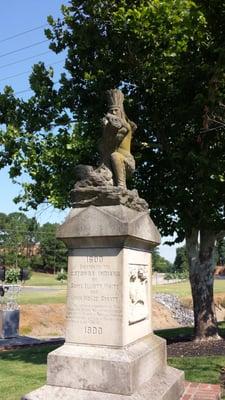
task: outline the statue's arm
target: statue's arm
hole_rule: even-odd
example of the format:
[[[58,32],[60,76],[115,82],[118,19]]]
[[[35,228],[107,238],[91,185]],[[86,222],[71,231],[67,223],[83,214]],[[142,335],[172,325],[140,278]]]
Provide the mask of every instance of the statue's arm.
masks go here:
[[[128,132],[128,128],[127,128],[124,126],[122,127],[117,131],[116,136],[118,140],[118,142],[121,142],[127,134]]]
[[[132,134],[135,134],[133,133],[137,130],[137,126],[133,121],[129,121],[132,131]]]

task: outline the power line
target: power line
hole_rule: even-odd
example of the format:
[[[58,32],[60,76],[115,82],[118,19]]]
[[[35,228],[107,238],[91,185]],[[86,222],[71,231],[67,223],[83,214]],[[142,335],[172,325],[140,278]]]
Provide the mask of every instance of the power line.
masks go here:
[[[22,94],[23,93],[32,91],[32,89],[24,89],[26,90],[22,90],[20,91],[15,93],[15,95]],[[60,82],[58,81],[52,83],[54,84],[54,85]]]
[[[6,53],[0,55],[0,58],[2,58],[15,53],[22,51],[29,48],[34,47],[43,43],[47,42],[49,40],[48,39],[38,42],[32,44],[24,47],[22,48],[17,49],[13,51]]]
[[[0,235],[3,235],[9,233],[9,232],[14,233],[24,234],[43,235],[47,235],[51,234],[48,229],[44,229],[41,227],[38,229],[29,231],[28,229],[14,229],[5,227],[0,230]],[[58,226],[61,225],[56,223],[57,227]]]
[[[25,71],[21,73],[15,74],[4,78],[0,79],[0,82],[10,79],[16,77],[24,75],[30,72],[30,69],[29,71]]]
[[[15,65],[28,60],[44,55],[45,55],[51,52],[50,50],[43,52],[36,55],[35,55],[28,57],[25,58],[14,62],[10,63],[0,66],[0,69],[5,68],[9,66]]]
[[[22,90],[20,91],[15,93],[15,95],[16,95],[28,92],[32,91],[32,89],[24,89],[26,90]]]
[[[0,43],[3,43],[4,42],[18,37],[24,35],[33,31],[38,30],[47,26],[46,24],[39,26],[35,28],[30,29],[19,33],[6,38],[0,40]]]
[[[29,70],[16,74],[0,79],[0,82],[6,80],[16,77],[24,75],[30,72],[30,70]],[[62,59],[58,61],[57,62],[46,65],[47,67],[58,64],[63,61],[65,60],[63,59]]]

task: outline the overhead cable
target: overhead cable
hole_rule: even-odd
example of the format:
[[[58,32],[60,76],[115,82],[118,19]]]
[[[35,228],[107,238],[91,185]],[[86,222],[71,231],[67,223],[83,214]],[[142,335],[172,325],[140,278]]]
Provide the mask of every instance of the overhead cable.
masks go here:
[[[1,66],[0,65],[0,69],[10,66],[15,65],[22,62],[38,57],[43,55],[47,55],[45,54],[52,52],[49,50],[44,52],[43,52],[36,55],[31,56],[17,61],[11,63],[5,64]]]
[[[17,49],[13,51],[6,53],[0,55],[0,58],[2,58],[15,53],[19,52],[32,47],[39,45],[43,43],[48,42],[48,39],[38,42],[32,44],[24,47],[22,48]]]
[[[26,90],[22,90],[13,94],[17,95],[20,94],[27,92],[34,91],[31,89],[24,89]],[[60,83],[59,81],[55,81],[57,82],[53,82],[53,85]]]
[[[26,71],[12,75],[4,78],[0,79],[0,82],[3,81],[16,77],[24,75],[30,72],[30,70],[28,70]],[[49,67],[53,65],[59,64],[61,62],[65,60],[63,59],[59,60],[59,61],[46,65],[46,67]]]
[[[47,26],[46,24],[40,26],[24,31],[19,33],[8,37],[0,40],[0,43],[2,43],[9,40],[13,39],[26,34],[36,30],[38,30]]]

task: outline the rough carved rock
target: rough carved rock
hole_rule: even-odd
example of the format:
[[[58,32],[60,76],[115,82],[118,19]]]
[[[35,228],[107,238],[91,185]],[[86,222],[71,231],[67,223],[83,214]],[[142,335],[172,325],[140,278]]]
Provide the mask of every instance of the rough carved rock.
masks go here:
[[[83,185],[78,181],[74,188],[71,192],[71,202],[73,208],[86,207],[90,205],[100,206],[123,205],[138,211],[145,211],[149,209],[148,203],[143,199],[139,197],[137,190],[129,190],[114,186],[91,186]]]
[[[128,190],[124,188],[116,186],[113,186],[113,180],[112,173],[108,167],[104,164],[101,164],[98,168],[94,169],[92,166],[84,165],[78,165],[75,170],[77,182],[70,194],[72,206],[73,208],[84,207],[91,205],[98,206],[123,205],[138,211],[145,211],[149,209],[147,202],[143,199],[139,197],[137,190]]]
[[[75,169],[75,173],[77,181],[75,185],[75,188],[85,187],[92,186],[96,187],[101,186],[113,186],[113,182],[112,173],[106,165],[102,164],[97,168],[95,170],[92,166],[86,165],[77,165]]]

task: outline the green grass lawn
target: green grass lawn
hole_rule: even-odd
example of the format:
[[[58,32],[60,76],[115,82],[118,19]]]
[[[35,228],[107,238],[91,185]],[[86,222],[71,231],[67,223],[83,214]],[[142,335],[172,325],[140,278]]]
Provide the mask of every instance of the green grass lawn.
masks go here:
[[[30,348],[3,352],[0,353],[0,388],[1,398],[5,400],[18,400],[23,395],[45,384],[46,380],[46,370],[47,354],[56,348],[55,346],[42,346]],[[221,367],[225,365],[225,357],[221,356],[211,357],[193,357],[169,358],[168,363],[172,366],[185,371],[185,379],[197,382],[215,383],[219,383],[219,371]]]
[[[28,293],[22,291],[19,297],[19,304],[42,304],[61,303],[65,303],[66,297],[66,284],[62,284],[57,281],[53,275],[49,274],[42,273],[38,273],[34,272],[30,280],[26,282],[26,286],[47,286],[52,287],[54,286],[60,290],[54,292],[50,290],[48,291]],[[191,292],[189,280],[184,282],[182,282],[171,284],[153,286],[153,293],[163,293],[174,294],[180,297],[186,297],[191,296]],[[215,294],[225,295],[225,280],[215,280],[214,290],[215,288]]]
[[[65,286],[65,284],[63,284],[59,281],[57,280],[55,275],[46,273],[36,272],[32,272],[31,278],[24,284],[27,286]]]
[[[191,290],[189,281],[182,282],[174,283],[162,285],[153,285],[153,293],[163,293],[174,294],[180,297],[184,297],[191,296]],[[54,286],[59,287],[66,288],[66,283],[62,283],[58,281],[54,275],[46,273],[36,272],[32,272],[32,276],[31,276],[30,280],[26,281],[25,286]],[[225,295],[225,280],[215,280],[214,286],[214,290],[215,294],[221,294]]]
[[[164,293],[173,294],[179,297],[186,297],[191,296],[191,290],[189,281],[180,282],[176,283],[161,285],[153,285],[153,293]],[[47,286],[51,287],[55,286],[57,287],[66,289],[66,283],[61,283],[57,281],[55,276],[51,274],[37,272],[33,272],[30,280],[27,281],[25,285],[28,286]],[[215,280],[214,287],[214,293],[217,294],[225,295],[225,280]],[[27,303],[27,297],[22,294],[21,298],[23,302]],[[40,304],[38,303],[33,303],[32,295],[31,297],[32,304]],[[41,296],[37,296],[37,298],[41,299]]]
[[[34,290],[33,292],[31,288],[29,292],[24,290],[22,285],[21,291],[18,298],[18,303],[22,305],[23,304],[32,304],[30,305],[39,304],[52,304],[57,303],[57,304],[66,302],[66,287],[67,289],[66,283],[63,284],[56,280],[55,275],[45,273],[33,272],[30,280],[26,281],[25,286],[35,286],[33,287],[41,286],[46,288],[42,291]],[[47,287],[51,288],[48,291]],[[52,290],[54,288],[57,290]]]
[[[191,290],[189,281],[184,281],[182,282],[174,283],[163,285],[153,285],[153,293],[162,293],[173,294],[179,297],[184,297],[191,296]],[[225,280],[215,280],[214,283],[214,293],[217,294],[221,294],[225,295]]]
[[[172,357],[168,358],[168,364],[173,367],[183,370],[185,373],[185,379],[189,381],[205,383],[218,384],[219,382],[220,368],[225,366],[225,356],[208,356],[206,357]]]
[[[0,388],[1,398],[5,400],[19,400],[21,396],[43,385],[46,381],[46,370],[47,354],[56,347],[51,346],[41,347],[30,348],[19,350],[9,351],[0,353]]]
[[[27,304],[33,305],[38,304],[56,304],[65,303],[66,301],[66,290],[61,290],[53,291],[47,290],[42,292],[38,292],[36,291],[27,293],[22,290],[22,292],[20,293],[18,301],[20,305]]]

